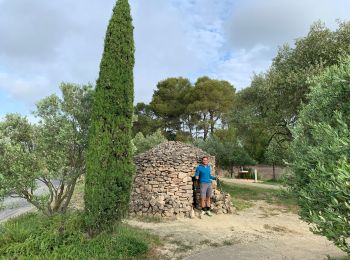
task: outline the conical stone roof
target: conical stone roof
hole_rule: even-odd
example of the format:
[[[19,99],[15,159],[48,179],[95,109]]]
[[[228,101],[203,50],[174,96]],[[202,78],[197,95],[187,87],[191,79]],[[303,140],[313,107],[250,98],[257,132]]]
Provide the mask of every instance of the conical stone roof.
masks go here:
[[[214,158],[207,153],[191,144],[173,141],[169,141],[161,144],[146,152],[136,156],[135,158],[136,160],[141,159],[141,160],[146,159],[149,161],[155,161],[159,160],[170,161],[176,161],[184,159],[186,160],[191,159],[196,161],[200,160],[204,156],[208,156]]]

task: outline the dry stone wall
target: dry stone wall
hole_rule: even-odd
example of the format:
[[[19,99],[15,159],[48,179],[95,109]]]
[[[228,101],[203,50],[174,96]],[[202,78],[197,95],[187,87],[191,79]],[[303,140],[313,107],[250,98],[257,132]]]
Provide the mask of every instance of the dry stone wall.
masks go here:
[[[130,210],[130,214],[135,216],[174,217],[192,217],[194,200],[198,195],[193,188],[192,176],[194,176],[195,170],[203,156],[208,156],[209,162],[212,168],[212,175],[215,175],[215,157],[209,156],[203,151],[191,145],[178,142],[166,142],[142,154],[135,157],[135,162],[137,169],[132,190]],[[214,184],[214,193],[212,207],[213,211],[217,213],[232,213],[232,208],[231,199],[228,194],[224,194],[216,189]]]

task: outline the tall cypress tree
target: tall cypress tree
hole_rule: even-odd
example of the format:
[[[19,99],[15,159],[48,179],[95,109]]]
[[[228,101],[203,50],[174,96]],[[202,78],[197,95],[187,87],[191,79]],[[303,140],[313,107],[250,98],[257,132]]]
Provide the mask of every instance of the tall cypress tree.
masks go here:
[[[113,14],[108,26],[105,38],[105,43],[103,55],[100,65],[99,77],[96,84],[96,90],[89,136],[89,144],[87,158],[87,171],[85,189],[85,200],[86,222],[91,233],[98,232],[112,222],[120,219],[126,215],[128,211],[131,184],[134,167],[132,159],[131,138],[133,107],[133,97],[134,93],[133,86],[134,48],[132,19],[128,0],[118,0],[113,10]]]

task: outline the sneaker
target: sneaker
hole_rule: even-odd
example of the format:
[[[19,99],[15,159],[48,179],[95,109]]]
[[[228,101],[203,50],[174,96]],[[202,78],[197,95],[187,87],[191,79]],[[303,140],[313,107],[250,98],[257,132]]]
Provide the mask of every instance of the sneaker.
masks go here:
[[[209,216],[213,216],[213,215],[209,209],[207,212],[206,210],[206,214]]]
[[[200,218],[204,218],[202,217],[207,213],[203,210],[202,209],[200,216]]]

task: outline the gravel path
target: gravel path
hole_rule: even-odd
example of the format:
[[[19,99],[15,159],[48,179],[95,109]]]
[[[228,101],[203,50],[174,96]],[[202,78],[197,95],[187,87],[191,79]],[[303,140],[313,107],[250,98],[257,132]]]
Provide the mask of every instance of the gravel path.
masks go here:
[[[161,253],[170,259],[203,260],[215,259],[219,260],[223,259],[248,260],[275,259],[294,260],[313,260],[327,259],[327,255],[334,257],[338,257],[345,256],[345,254],[324,237],[315,235],[309,231],[309,227],[305,222],[301,221],[297,215],[289,212],[284,207],[268,204],[263,201],[256,201],[254,206],[232,215],[215,215],[211,217],[206,216],[202,219],[197,218],[193,219],[180,219],[175,221],[171,221],[156,223],[147,223],[136,220],[129,220],[128,223],[134,226],[142,228],[159,235],[164,245],[160,250]]]

